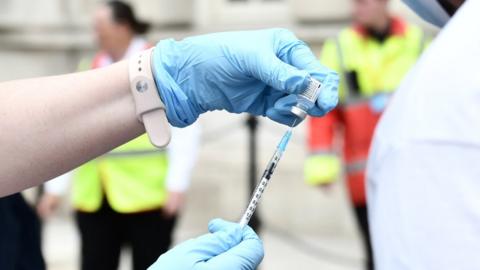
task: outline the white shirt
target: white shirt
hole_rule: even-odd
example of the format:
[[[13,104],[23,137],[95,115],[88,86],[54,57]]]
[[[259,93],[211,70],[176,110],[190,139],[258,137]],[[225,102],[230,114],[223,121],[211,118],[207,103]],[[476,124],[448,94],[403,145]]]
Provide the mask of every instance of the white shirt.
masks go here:
[[[193,169],[198,155],[200,139],[200,129],[199,124],[195,123],[183,129],[172,127],[172,136],[171,141],[167,149],[167,155],[169,160],[169,164],[166,179],[167,190],[174,192],[183,192],[187,190],[189,186]],[[66,192],[72,173],[70,172],[49,181],[45,185],[45,191],[50,194],[61,195]],[[143,38],[136,37],[132,41],[123,59],[127,59],[135,53],[143,50],[147,47],[147,43]],[[114,62],[110,57],[105,57],[100,60],[100,66],[108,66]]]
[[[443,270],[480,269],[480,40],[480,0],[469,0],[464,5],[427,50],[399,88],[377,127],[370,154],[367,172],[369,217],[375,256],[376,268],[382,270]]]

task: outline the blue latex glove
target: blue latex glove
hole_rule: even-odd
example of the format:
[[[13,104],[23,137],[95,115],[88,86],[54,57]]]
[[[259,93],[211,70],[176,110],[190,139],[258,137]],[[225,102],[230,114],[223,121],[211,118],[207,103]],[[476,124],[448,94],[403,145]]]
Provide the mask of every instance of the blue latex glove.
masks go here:
[[[161,256],[153,265],[148,268],[150,270],[248,270],[254,270],[260,263],[264,257],[263,245],[261,241],[253,230],[247,226],[242,229],[238,223],[227,222],[216,218],[209,223],[209,229],[210,233],[187,241],[177,246]]]
[[[170,39],[160,41],[155,48],[152,62],[154,77],[162,99],[166,106],[168,120],[173,126],[184,127],[194,122],[202,112],[216,110],[225,110],[235,113],[247,112],[256,115],[261,115],[283,124],[291,125],[296,118],[290,111],[291,107],[296,104],[295,94],[307,87],[311,75],[321,82],[331,70],[322,66],[305,43],[296,38],[294,34],[284,29],[268,29],[266,30],[218,33],[188,38],[181,41]],[[337,86],[336,84],[321,93],[316,105],[308,113],[315,116],[322,116],[336,106],[338,99]]]

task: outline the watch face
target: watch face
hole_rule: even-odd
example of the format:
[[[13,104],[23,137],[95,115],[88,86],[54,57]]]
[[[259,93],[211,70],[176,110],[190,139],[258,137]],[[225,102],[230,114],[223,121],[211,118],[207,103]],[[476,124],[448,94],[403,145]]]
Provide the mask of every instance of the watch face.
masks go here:
[[[151,49],[140,53],[136,56],[131,58],[129,64],[129,70],[130,86],[135,102],[137,116],[144,125],[151,142],[155,146],[161,148],[165,147],[169,143],[171,135],[170,132],[170,126],[166,114],[165,107],[159,95],[153,76],[150,63],[151,59]]]
[[[148,89],[148,82],[147,82],[143,80],[136,82],[136,89],[137,91],[142,93],[143,92],[147,91]]]

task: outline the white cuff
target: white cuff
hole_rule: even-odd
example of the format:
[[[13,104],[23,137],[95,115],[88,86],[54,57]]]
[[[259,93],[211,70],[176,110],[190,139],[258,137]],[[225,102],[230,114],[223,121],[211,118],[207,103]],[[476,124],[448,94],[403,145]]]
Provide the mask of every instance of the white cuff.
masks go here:
[[[66,193],[69,186],[70,180],[72,176],[72,172],[68,172],[64,174],[53,179],[52,179],[45,183],[44,187],[45,189],[45,193],[51,194],[53,195],[62,196]]]
[[[190,184],[192,172],[196,162],[198,154],[200,139],[200,128],[197,122],[185,128],[172,128],[172,138],[167,150],[169,164],[166,181],[168,191],[177,192],[185,192],[188,188]]]

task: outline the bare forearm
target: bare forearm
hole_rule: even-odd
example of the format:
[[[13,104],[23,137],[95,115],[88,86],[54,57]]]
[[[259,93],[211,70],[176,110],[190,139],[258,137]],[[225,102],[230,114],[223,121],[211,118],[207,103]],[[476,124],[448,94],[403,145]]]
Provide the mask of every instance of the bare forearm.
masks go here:
[[[59,175],[132,139],[144,132],[144,126],[136,119],[134,103],[129,88],[127,62],[122,62],[103,69],[74,74],[0,83],[0,196],[4,195],[32,186]]]

